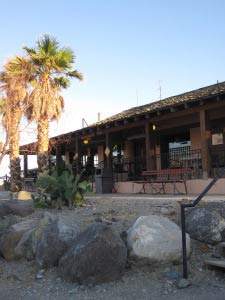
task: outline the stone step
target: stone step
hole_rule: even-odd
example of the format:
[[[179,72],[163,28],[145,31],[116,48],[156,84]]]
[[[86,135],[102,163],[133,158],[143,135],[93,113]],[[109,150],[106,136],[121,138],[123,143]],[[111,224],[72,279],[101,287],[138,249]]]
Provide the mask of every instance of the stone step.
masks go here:
[[[215,267],[224,268],[225,270],[225,260],[217,259],[208,259],[203,262],[206,264],[206,265]]]

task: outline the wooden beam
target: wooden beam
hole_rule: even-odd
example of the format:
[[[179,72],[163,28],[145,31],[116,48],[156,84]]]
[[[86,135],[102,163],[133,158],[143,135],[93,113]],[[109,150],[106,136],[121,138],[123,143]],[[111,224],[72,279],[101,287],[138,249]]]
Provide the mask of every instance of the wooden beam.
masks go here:
[[[208,125],[207,115],[205,110],[201,110],[200,113],[200,130],[201,146],[202,160],[202,164],[203,178],[206,179],[209,177],[210,164],[209,155],[209,144],[211,137],[211,133],[209,129],[209,123]]]
[[[205,105],[201,107],[199,106],[191,107],[190,109],[186,110],[179,111],[175,112],[172,114],[164,114],[160,116],[156,116],[154,117],[150,115],[150,119],[153,123],[157,121],[167,120],[172,119],[176,117],[180,117],[185,116],[189,114],[193,114],[195,112],[200,112],[200,110],[207,110],[219,108],[224,108],[225,106],[225,101],[219,101],[221,102],[216,102],[205,104]]]
[[[27,177],[28,173],[28,157],[26,152],[23,156],[24,160],[23,162],[24,164],[24,177]]]

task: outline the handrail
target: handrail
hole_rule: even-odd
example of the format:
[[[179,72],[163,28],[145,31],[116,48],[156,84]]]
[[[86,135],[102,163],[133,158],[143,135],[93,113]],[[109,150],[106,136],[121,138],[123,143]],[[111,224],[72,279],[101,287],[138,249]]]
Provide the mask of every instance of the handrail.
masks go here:
[[[188,278],[187,263],[186,241],[186,233],[185,214],[185,208],[194,207],[196,206],[207,193],[217,181],[219,179],[225,174],[225,166],[221,171],[208,185],[192,203],[181,203],[181,219],[182,239],[182,244],[183,264],[183,276],[184,278]]]

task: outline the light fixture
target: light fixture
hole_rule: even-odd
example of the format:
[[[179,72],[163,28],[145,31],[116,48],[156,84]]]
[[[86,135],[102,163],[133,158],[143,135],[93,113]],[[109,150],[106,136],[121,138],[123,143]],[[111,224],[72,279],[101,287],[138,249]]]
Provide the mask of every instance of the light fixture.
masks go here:
[[[87,145],[89,142],[86,138],[83,142],[83,144]]]
[[[154,123],[152,126],[152,130],[155,131],[156,129],[156,125]]]

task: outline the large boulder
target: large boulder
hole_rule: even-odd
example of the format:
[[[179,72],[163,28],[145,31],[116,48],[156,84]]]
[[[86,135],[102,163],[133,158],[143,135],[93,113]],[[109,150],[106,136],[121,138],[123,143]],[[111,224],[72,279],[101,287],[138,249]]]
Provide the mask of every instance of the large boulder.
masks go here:
[[[2,233],[0,241],[0,254],[7,260],[17,260],[23,258],[30,260],[35,259],[37,246],[40,241],[44,231],[49,225],[56,220],[55,216],[47,212],[46,211],[41,218],[23,219],[19,222],[9,227],[9,226],[6,227],[7,223],[2,223],[5,227],[4,233]]]
[[[59,216],[56,220],[46,226],[44,229],[41,237],[37,244],[36,251],[36,260],[41,266],[46,267],[52,267],[58,265],[59,260],[62,256],[72,245],[74,241],[80,232],[79,227],[75,224],[72,226],[67,226]]]
[[[210,244],[216,244],[220,242],[225,241],[225,207],[224,203],[208,203],[203,206],[197,206],[191,209],[187,210],[186,217],[186,231],[190,234],[191,238]]]
[[[79,282],[80,284],[84,284],[93,283],[91,284],[113,281],[121,277],[121,275],[125,267],[127,255],[127,250],[123,241],[115,230],[109,226],[101,224],[93,224],[77,237],[72,248],[60,259],[59,265],[60,275],[65,279],[74,282]]]
[[[12,215],[7,215],[7,216],[0,218],[0,239],[3,233],[4,234],[13,224],[18,223],[20,222],[20,218],[18,216]]]
[[[41,219],[39,220],[37,225],[32,232],[31,239],[31,245],[33,253],[36,253],[36,251],[38,244],[41,239],[43,233],[47,227],[57,219],[57,217],[51,213],[45,211]]]
[[[21,258],[20,254],[18,254],[15,250],[24,234],[30,233],[28,234],[30,234],[37,224],[36,220],[28,219],[29,220],[24,220],[21,222],[13,225],[7,230],[2,234],[0,241],[0,252],[3,257],[8,261],[17,259]],[[24,253],[22,253],[23,257]]]
[[[34,210],[32,202],[24,202],[18,201],[11,200],[7,201],[4,201],[0,203],[0,218],[1,218],[8,215],[16,215],[22,217],[28,216],[34,212]]]
[[[151,263],[163,264],[180,261],[181,257],[182,249],[182,236],[180,228],[176,224],[172,222],[167,218],[159,216],[152,215],[148,216],[143,216],[139,217],[131,228],[127,232],[127,244],[129,252],[130,259],[137,263],[142,264],[153,264]],[[187,234],[187,253],[190,254],[190,239]]]

